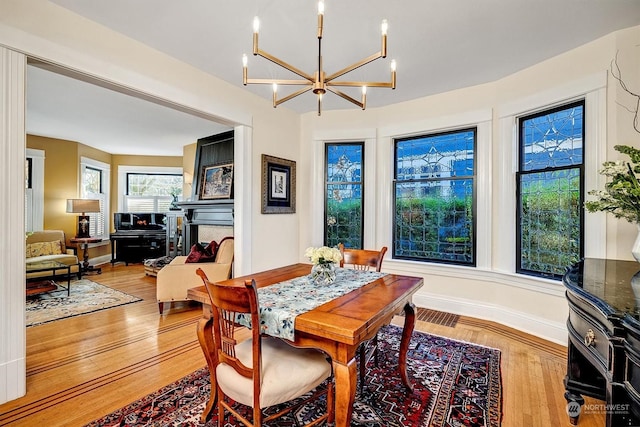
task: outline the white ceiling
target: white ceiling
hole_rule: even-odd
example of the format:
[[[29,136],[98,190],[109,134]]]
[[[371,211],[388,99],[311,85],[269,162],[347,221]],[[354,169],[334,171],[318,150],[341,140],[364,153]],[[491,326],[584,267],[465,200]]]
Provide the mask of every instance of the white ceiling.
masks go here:
[[[326,0],[322,49],[324,68],[329,74],[380,50],[380,22],[385,17],[389,23],[388,56],[345,75],[351,80],[388,80],[390,58],[398,62],[397,90],[369,89],[367,96],[368,109],[496,80],[619,29],[640,25],[640,0],[439,0]],[[309,0],[135,0],[111,0],[107,2],[89,2],[85,0],[50,0],[61,6],[242,88],[241,55],[252,50],[252,21],[255,14],[261,18],[260,48],[309,73],[314,73],[317,63],[316,2]],[[180,155],[185,144],[217,132],[215,124],[104,89],[30,67],[28,79],[28,132],[79,141],[111,153]],[[249,78],[292,78],[291,74],[266,60],[249,55]],[[281,105],[302,113],[316,110],[314,95],[306,93]],[[333,94],[326,94],[322,110],[358,108]],[[271,100],[271,89],[267,86],[249,86],[245,89]],[[357,92],[348,92],[358,99]]]
[[[112,154],[170,156],[183,156],[183,146],[194,143],[200,138],[223,132],[229,127],[198,117],[63,75],[59,74],[32,65],[27,67],[27,104],[26,127],[29,134],[79,142]]]

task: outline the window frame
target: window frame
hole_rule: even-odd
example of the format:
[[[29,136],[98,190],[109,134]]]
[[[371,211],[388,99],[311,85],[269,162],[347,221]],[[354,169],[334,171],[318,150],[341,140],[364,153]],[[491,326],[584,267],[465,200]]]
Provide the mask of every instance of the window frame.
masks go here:
[[[126,200],[128,191],[128,186],[127,175],[131,173],[136,174],[168,175],[182,175],[184,180],[183,167],[159,166],[130,166],[120,165],[117,170],[118,180],[117,212],[125,212],[127,204]],[[184,191],[185,185],[183,181],[183,199],[184,197]]]
[[[323,240],[324,197],[323,184],[323,167],[324,143],[331,141],[365,141],[367,170],[365,182],[366,190],[364,247],[369,248],[391,247],[393,215],[390,208],[393,198],[393,139],[428,133],[471,127],[477,127],[476,184],[476,268],[454,265],[440,264],[393,259],[390,250],[385,257],[385,269],[400,268],[404,271],[411,271],[417,274],[450,274],[473,278],[481,271],[491,271],[494,249],[491,237],[493,213],[492,194],[491,184],[493,179],[492,158],[493,109],[485,108],[448,115],[441,115],[373,128],[331,129],[318,129],[311,134],[311,186],[309,218],[310,228],[301,230],[301,238],[307,240],[313,245],[320,245]]]
[[[30,177],[24,177],[30,181],[30,188],[25,188],[25,231],[30,232],[43,230],[44,224],[44,178],[45,156],[45,150],[27,148],[25,154],[27,161],[30,161]]]
[[[580,189],[579,206],[581,207],[579,215],[580,225],[580,243],[578,259],[582,259],[584,255],[585,227],[585,213],[584,204],[586,192],[585,187],[585,155],[587,147],[586,124],[587,113],[586,100],[583,98],[563,104],[540,110],[517,118],[518,131],[516,140],[518,157],[517,170],[515,174],[516,205],[515,256],[515,272],[520,274],[549,279],[561,280],[562,274],[547,273],[522,268],[522,229],[521,225],[522,200],[521,189],[523,176],[548,172],[571,170],[578,170],[579,174]],[[582,106],[582,162],[578,165],[551,166],[541,169],[523,170],[525,160],[523,126],[525,121],[571,109]]]
[[[365,140],[360,141],[351,141],[343,142],[337,141],[325,142],[324,147],[324,209],[323,232],[323,241],[324,245],[327,245],[327,231],[328,193],[327,189],[330,183],[328,180],[328,161],[329,147],[334,146],[359,146],[362,152],[361,157],[360,178],[360,182],[340,182],[339,184],[359,184],[361,189],[361,202],[360,213],[361,217],[360,230],[360,240],[359,247],[352,249],[364,249],[364,244],[365,222],[366,222],[365,213],[365,182],[366,174],[365,170],[366,166]],[[331,184],[336,184],[333,180]]]
[[[96,235],[91,237],[101,238],[105,240],[109,238],[109,232],[111,228],[110,201],[110,165],[100,161],[86,157],[81,157],[80,162],[80,188],[79,192],[82,198],[98,198],[101,202],[101,213],[103,216],[103,226],[101,230],[96,230]],[[85,188],[84,177],[86,168],[99,171],[101,175],[100,180],[100,193],[86,193]],[[95,221],[96,213],[87,214],[92,217],[91,222]]]
[[[477,218],[478,214],[477,202],[478,194],[478,157],[479,133],[478,126],[462,126],[445,130],[441,130],[403,137],[398,137],[392,138],[393,154],[392,158],[393,166],[393,170],[391,183],[392,187],[392,201],[391,210],[392,224],[391,239],[392,255],[393,259],[413,261],[423,263],[447,264],[468,267],[477,267],[478,237],[477,226],[478,222]],[[447,260],[431,258],[426,258],[398,255],[396,245],[396,235],[397,225],[395,212],[396,212],[397,195],[396,192],[398,181],[397,177],[398,173],[397,169],[398,163],[398,143],[415,139],[444,136],[464,132],[473,132],[474,143],[473,152],[473,176],[466,175],[463,177],[448,177],[424,178],[405,180],[402,182],[434,182],[472,179],[472,243],[472,258],[470,262],[462,262],[454,260]]]
[[[603,187],[607,179],[598,173],[607,153],[607,73],[596,73],[571,84],[563,85],[500,105],[496,109],[497,123],[501,148],[496,154],[496,178],[501,184],[501,192],[495,195],[494,203],[496,207],[493,219],[504,232],[497,234],[494,240],[493,270],[509,274],[520,279],[513,283],[527,287],[526,283],[531,283],[531,289],[552,291],[561,282],[556,279],[517,274],[514,253],[516,244],[516,192],[514,175],[518,169],[517,136],[518,130],[518,117],[549,109],[555,106],[565,105],[581,99],[585,99],[585,131],[584,138],[596,143],[588,144],[584,152],[585,182],[584,186],[586,190]],[[584,235],[584,257],[606,258],[606,245],[601,244],[607,240],[606,214],[602,213],[584,215],[584,229],[589,231]]]
[[[182,173],[169,173],[165,172],[161,173],[156,173],[148,171],[143,172],[137,171],[129,171],[125,173],[126,178],[125,189],[125,193],[123,197],[123,212],[141,212],[136,210],[132,211],[129,208],[129,200],[134,199],[147,199],[153,201],[153,208],[151,212],[163,212],[159,207],[160,201],[167,201],[170,205],[173,200],[173,197],[169,195],[149,195],[133,196],[129,194],[130,190],[130,176],[133,175],[158,176],[169,176],[180,177],[183,181],[180,188],[182,191],[184,187],[184,177]],[[184,200],[184,194],[182,193],[179,200]]]

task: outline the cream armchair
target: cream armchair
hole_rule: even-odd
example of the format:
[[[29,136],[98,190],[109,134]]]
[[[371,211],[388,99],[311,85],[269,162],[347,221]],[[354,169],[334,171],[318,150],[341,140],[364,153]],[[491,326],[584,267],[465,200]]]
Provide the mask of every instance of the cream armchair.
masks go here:
[[[188,300],[187,293],[188,289],[203,286],[202,279],[196,274],[196,270],[199,268],[205,272],[210,281],[215,282],[225,280],[231,277],[234,254],[234,241],[232,237],[227,237],[220,242],[214,262],[189,263],[185,263],[187,256],[177,256],[167,265],[158,271],[157,276],[157,298],[160,314],[163,314],[164,302],[183,301]]]

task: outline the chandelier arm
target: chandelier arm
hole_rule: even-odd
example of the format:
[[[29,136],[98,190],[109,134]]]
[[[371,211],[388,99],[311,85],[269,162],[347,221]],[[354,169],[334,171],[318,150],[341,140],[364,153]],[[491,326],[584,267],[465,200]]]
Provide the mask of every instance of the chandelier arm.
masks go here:
[[[308,86],[310,87],[303,88],[278,100],[274,100],[274,107],[275,107],[287,101],[304,93],[312,89],[312,86]]]
[[[319,76],[323,75],[323,70],[322,65],[323,67],[322,54],[322,38],[318,36],[318,65],[317,67]]]
[[[352,103],[358,106],[364,110],[366,106],[364,102],[357,101],[357,100],[346,94],[336,89],[333,89],[327,86],[327,90],[335,94]]]
[[[313,84],[306,80],[298,80],[264,79],[247,79],[245,84],[266,84],[271,85],[275,83],[279,85],[306,85],[308,86]]]
[[[395,89],[392,82],[368,82],[360,81],[362,82],[356,81],[335,81],[327,84],[327,86],[342,87],[360,87],[365,86],[368,88],[375,87],[386,88],[390,88]]]
[[[256,54],[286,69],[304,78],[313,84],[314,78],[303,71],[291,65],[268,53],[262,50],[258,49]]]
[[[343,69],[325,78],[325,82],[328,82],[347,73],[376,60],[383,57],[381,52],[372,55]]]

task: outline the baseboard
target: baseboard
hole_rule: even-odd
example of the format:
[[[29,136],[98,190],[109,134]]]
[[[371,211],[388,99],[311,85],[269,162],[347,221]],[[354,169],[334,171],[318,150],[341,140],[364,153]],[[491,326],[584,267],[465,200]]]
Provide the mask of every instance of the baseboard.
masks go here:
[[[0,404],[16,399],[25,395],[26,393],[26,359],[20,358],[0,365]]]
[[[110,263],[111,261],[111,256],[109,255],[104,255],[98,257],[90,258],[89,263],[90,261],[90,265],[98,266],[104,264]]]
[[[492,321],[511,327],[561,345],[567,345],[568,333],[565,322],[552,322],[546,319],[514,311],[506,307],[490,304],[484,304],[477,301],[468,300],[435,294],[422,293],[414,295],[413,301],[416,306]]]

